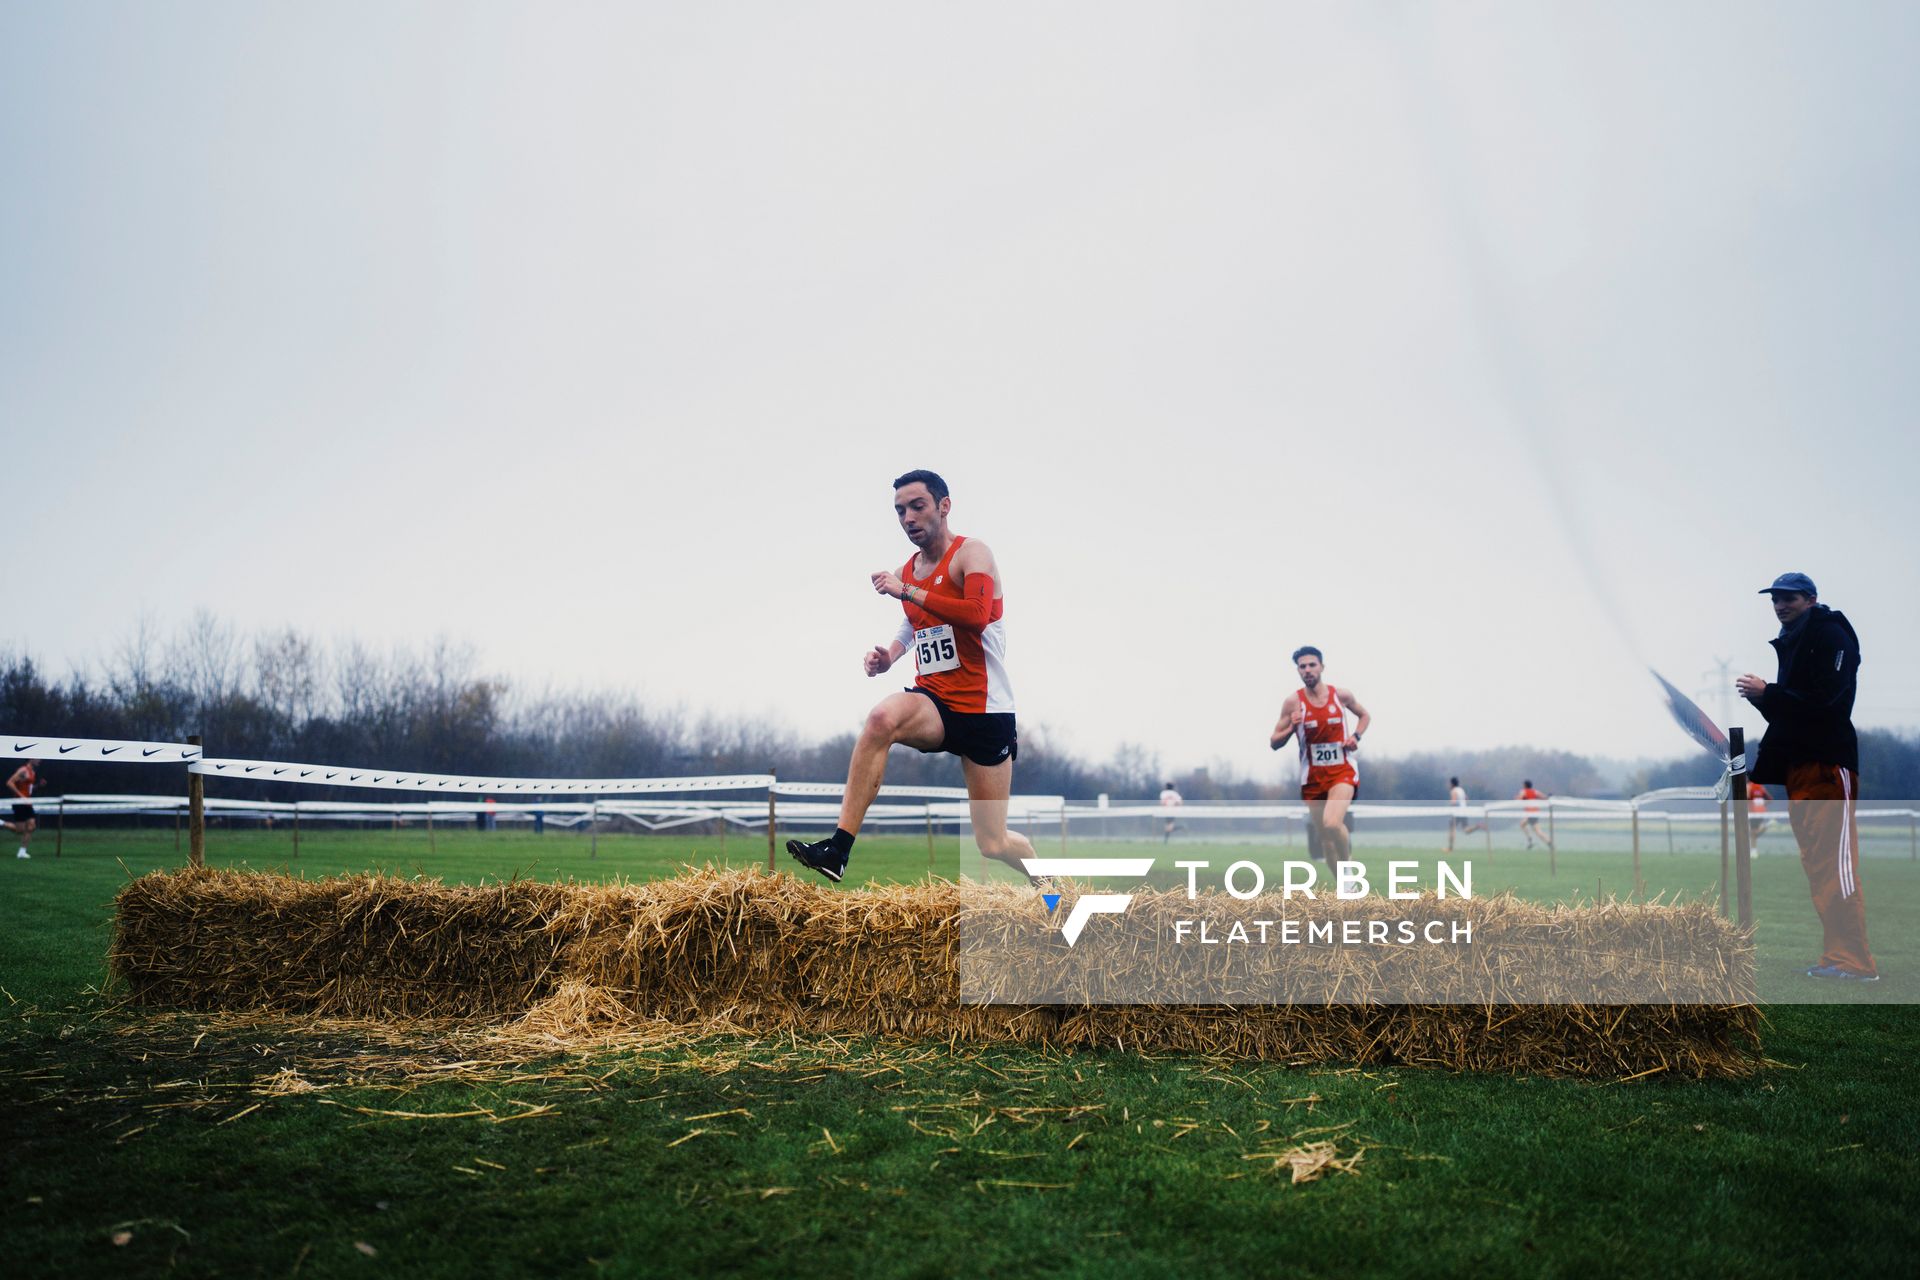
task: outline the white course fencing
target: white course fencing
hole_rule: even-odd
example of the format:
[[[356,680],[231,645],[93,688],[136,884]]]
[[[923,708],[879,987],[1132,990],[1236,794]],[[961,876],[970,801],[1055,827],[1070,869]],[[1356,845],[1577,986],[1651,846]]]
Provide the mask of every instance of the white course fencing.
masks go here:
[[[781,781],[772,773],[660,778],[568,779],[433,774],[297,762],[205,757],[194,744],[83,739],[24,734],[0,736],[0,756],[137,765],[187,765],[189,795],[87,794],[33,797],[35,818],[63,826],[66,817],[189,816],[195,811],[231,822],[290,820],[294,824],[386,823],[397,825],[487,815],[489,820],[576,828],[660,832],[706,823],[768,832],[780,824],[799,830],[830,829],[838,815],[843,783]],[[1493,850],[1495,831],[1512,844],[1527,817],[1558,839],[1574,834],[1584,851],[1715,845],[1728,818],[1713,787],[1664,788],[1627,799],[1563,797],[1494,801],[1468,806],[1356,803],[1350,809],[1356,845],[1480,837]],[[1309,809],[1299,802],[1243,804],[1071,803],[1059,795],[1015,795],[1005,802],[1008,823],[1026,831],[1057,827],[1060,841],[1163,842],[1176,832],[1182,842],[1289,843],[1303,836]],[[972,808],[962,787],[883,786],[866,815],[866,827],[959,833],[972,826]],[[243,800],[193,795],[206,778],[406,793],[405,800]],[[1860,809],[1864,852],[1892,852],[1895,836],[1906,835],[1909,856],[1920,857],[1920,808],[1897,805]],[[1784,804],[1767,816],[1784,825]]]

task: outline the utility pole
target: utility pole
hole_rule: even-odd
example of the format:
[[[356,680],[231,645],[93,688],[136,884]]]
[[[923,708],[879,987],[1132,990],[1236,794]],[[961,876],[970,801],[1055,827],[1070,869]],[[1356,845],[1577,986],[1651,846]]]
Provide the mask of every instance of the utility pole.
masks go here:
[[[1733,712],[1733,679],[1731,675],[1732,659],[1715,657],[1716,669],[1702,673],[1701,678],[1708,687],[1696,691],[1695,697],[1702,701],[1711,701],[1717,705],[1719,726],[1724,730],[1731,720]]]

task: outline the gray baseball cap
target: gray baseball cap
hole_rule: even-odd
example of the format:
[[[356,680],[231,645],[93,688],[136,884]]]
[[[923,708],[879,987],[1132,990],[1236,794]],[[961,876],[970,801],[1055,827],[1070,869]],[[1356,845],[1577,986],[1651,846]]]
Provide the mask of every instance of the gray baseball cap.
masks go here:
[[[1817,596],[1817,590],[1812,579],[1803,573],[1789,572],[1778,576],[1770,586],[1759,590],[1758,594],[1770,594],[1774,592],[1795,592],[1811,596]]]

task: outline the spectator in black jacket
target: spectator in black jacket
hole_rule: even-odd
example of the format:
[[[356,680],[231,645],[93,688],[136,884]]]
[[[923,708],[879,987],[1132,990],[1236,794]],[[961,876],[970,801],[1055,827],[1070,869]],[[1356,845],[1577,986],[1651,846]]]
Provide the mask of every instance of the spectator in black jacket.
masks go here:
[[[1856,807],[1859,786],[1857,737],[1851,721],[1860,656],[1857,635],[1843,614],[1818,603],[1816,586],[1806,574],[1788,572],[1760,592],[1769,595],[1782,631],[1771,643],[1778,654],[1778,675],[1771,683],[1753,674],[1742,675],[1735,685],[1769,723],[1751,773],[1754,783],[1785,785],[1790,818],[1824,936],[1821,960],[1806,971],[1809,977],[1847,981],[1877,981],[1877,967],[1868,946],[1863,891],[1860,883]]]

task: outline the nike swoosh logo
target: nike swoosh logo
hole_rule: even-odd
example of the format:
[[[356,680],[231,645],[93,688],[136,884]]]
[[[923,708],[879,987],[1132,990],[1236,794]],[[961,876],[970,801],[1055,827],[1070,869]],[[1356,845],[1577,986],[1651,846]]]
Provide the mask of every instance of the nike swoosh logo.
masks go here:
[[[78,749],[79,743],[71,746],[63,746],[58,749],[60,754],[65,754],[73,750]]]
[[[299,775],[301,778],[305,778],[311,775],[315,771],[311,770],[303,770]]]
[[[249,766],[244,771],[249,774],[264,766]]]
[[[154,748],[152,749],[143,749],[142,754],[143,758],[151,756],[160,752],[163,748]]]
[[[273,770],[273,776],[279,776],[288,770],[284,768],[283,768]]]
[[[115,747],[111,748],[103,748],[100,754],[104,757],[112,754],[122,749],[121,747]]]
[[[14,751],[19,752],[38,744],[35,742],[28,742],[23,744],[19,743],[15,744]]]

